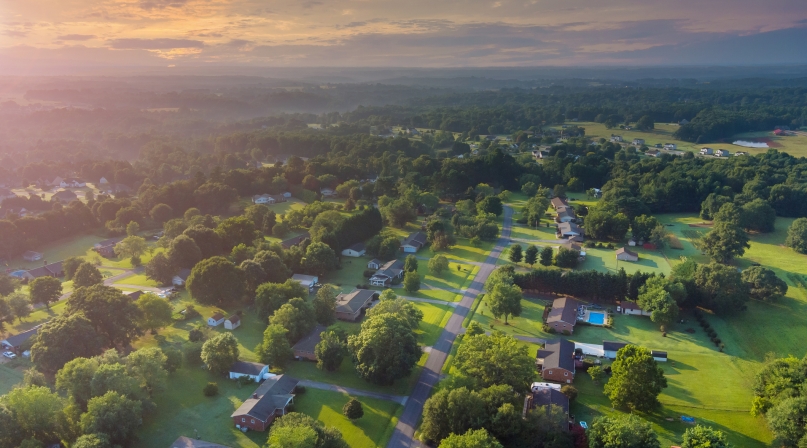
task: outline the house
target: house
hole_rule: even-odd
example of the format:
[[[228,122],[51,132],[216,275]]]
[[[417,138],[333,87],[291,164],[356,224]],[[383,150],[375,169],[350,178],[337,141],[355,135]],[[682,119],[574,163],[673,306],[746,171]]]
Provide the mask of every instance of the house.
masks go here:
[[[109,182],[105,177],[101,177],[99,181],[99,184],[104,185],[109,184]]]
[[[583,245],[578,242],[571,240],[567,240],[567,241],[559,245],[559,248],[565,248],[563,249],[574,251],[578,253],[578,261],[584,261],[587,254],[583,247]]]
[[[372,269],[379,270],[383,263],[380,260],[376,259],[372,259],[369,263],[368,261],[367,267],[368,269]]]
[[[489,141],[493,141],[497,139],[498,138],[494,135],[488,135],[484,138]]]
[[[4,350],[9,350],[19,354],[26,350],[29,345],[29,341],[34,342],[30,339],[37,335],[38,330],[43,324],[37,326],[28,330],[9,337],[1,341],[0,342],[0,346]]]
[[[565,198],[555,197],[551,199],[550,203],[554,210],[558,210],[559,208],[564,207],[564,208],[569,207],[569,205]]]
[[[142,291],[133,291],[135,292],[125,293],[125,295],[133,301],[137,301],[143,294],[146,294]]]
[[[555,388],[551,387],[533,387],[531,392],[526,395],[523,411],[523,417],[526,417],[528,411],[532,410],[538,407],[547,407],[547,412],[549,407],[553,405],[560,407],[568,419],[570,402],[568,397]],[[538,384],[547,384],[545,383],[535,383]]]
[[[675,150],[677,149],[677,145],[676,144],[668,143],[664,143],[663,145],[663,149],[670,150]]]
[[[394,280],[403,278],[404,271],[403,269],[404,265],[403,262],[396,260],[392,260],[379,267],[379,268],[373,276],[369,278],[369,283],[374,286],[387,287],[391,285]]]
[[[318,282],[318,277],[309,275],[297,274],[292,275],[292,280],[297,282],[309,290],[309,293],[313,292],[315,286]]]
[[[571,222],[576,219],[576,215],[572,207],[560,207],[556,209],[557,211],[557,215],[555,218],[555,222]]]
[[[645,140],[640,138],[634,138],[632,142],[632,145],[639,146],[641,146],[645,144]]]
[[[546,323],[558,333],[568,332],[569,334],[573,333],[577,321],[578,311],[581,305],[580,302],[572,298],[562,297],[554,300],[552,307],[547,316]]]
[[[658,157],[662,154],[661,153],[659,150],[655,149],[651,149],[645,152],[646,157],[647,156],[654,157]]]
[[[107,239],[97,243],[93,246],[93,250],[97,252],[102,256],[106,258],[114,258],[116,255],[114,250],[115,246],[121,239],[116,238],[111,239]]]
[[[231,416],[237,429],[247,430],[264,431],[269,427],[276,417],[286,414],[288,406],[293,403],[294,391],[299,381],[285,375],[277,375],[264,381],[255,391]]]
[[[63,188],[79,188],[86,187],[86,183],[82,180],[75,178],[67,178],[58,183],[59,186]]]
[[[624,300],[620,302],[619,301],[616,309],[617,313],[632,315],[649,316],[653,313],[644,310],[640,308],[636,302],[628,301]]]
[[[401,244],[401,250],[405,253],[415,253],[424,247],[427,243],[427,235],[422,232],[414,232],[407,237]]]
[[[270,195],[273,200],[274,198],[274,202],[276,203],[280,203],[287,202],[287,197],[282,194],[279,194],[275,195]]]
[[[51,181],[47,181],[43,183],[45,183],[52,186],[59,186],[63,187],[62,185],[65,181],[66,180],[58,176]]]
[[[176,286],[184,286],[191,272],[191,269],[181,269],[177,275],[172,278],[172,284]]]
[[[689,121],[685,119],[683,119],[677,124],[681,125],[685,125],[689,123]]]
[[[558,224],[556,235],[559,238],[569,238],[580,237],[584,236],[583,230],[577,224],[570,222],[562,222]]]
[[[283,198],[287,200],[291,198],[292,196],[293,195],[289,192],[286,192],[282,193]]]
[[[412,135],[420,135],[420,130],[419,132],[416,128],[408,127],[406,130],[407,134]]]
[[[603,348],[604,356],[609,359],[615,359],[617,354],[618,350],[624,347],[629,344],[623,342],[603,341]]]
[[[748,155],[748,152],[742,151],[737,151],[736,153],[735,151],[735,156],[744,156]]]
[[[335,197],[336,195],[333,189],[329,188],[322,188],[321,190],[320,188],[320,192],[322,196],[323,197]]]
[[[348,321],[357,321],[361,316],[362,311],[369,309],[373,301],[378,298],[378,291],[362,289],[355,289],[347,294],[342,293],[337,296],[335,310],[335,315],[337,319]]]
[[[636,253],[631,251],[624,247],[622,247],[616,251],[616,259],[619,261],[624,261],[635,262],[639,260],[639,255]]]
[[[236,314],[231,316],[224,321],[224,328],[229,330],[233,330],[239,327],[241,323],[241,317]]]
[[[23,259],[30,262],[37,261],[41,260],[43,258],[43,254],[38,252],[32,251],[27,251],[23,253]]]
[[[615,143],[620,143],[624,141],[622,136],[618,135],[612,135],[610,138],[610,142]]]
[[[654,360],[658,362],[666,362],[668,358],[667,357],[667,353],[668,352],[664,351],[651,350],[651,356],[653,356]]]
[[[341,253],[343,256],[354,257],[360,257],[366,254],[366,248],[364,243],[357,243],[343,250]]]
[[[536,366],[541,373],[541,377],[546,380],[569,384],[573,382],[576,371],[574,355],[575,355],[575,347],[573,342],[566,340],[559,340],[552,342],[547,342],[543,349],[538,350],[536,356]]]
[[[229,379],[238,379],[242,377],[247,376],[255,382],[260,382],[268,372],[269,365],[243,361],[237,361],[229,368]]]
[[[268,194],[265,194],[261,195],[254,195],[252,198],[252,202],[255,204],[274,204],[276,201],[274,197],[272,195]]]
[[[712,155],[714,154],[714,150],[712,148],[706,147],[702,147],[699,151],[700,154],[703,155]]]
[[[295,358],[300,360],[305,359],[312,361],[317,361],[315,353],[315,348],[321,340],[321,334],[328,329],[326,327],[318,324],[311,332],[295,344],[292,348]]]
[[[288,249],[293,246],[298,245],[306,239],[310,237],[309,231],[308,233],[307,231],[302,234],[292,238],[282,241],[281,244],[284,249]]]
[[[730,152],[727,150],[723,149],[719,149],[715,152],[715,156],[718,157],[728,157],[730,156]]]
[[[37,268],[27,271],[23,274],[23,278],[30,280],[42,277],[52,277],[56,278],[64,276],[64,272],[61,261],[53,263]]]
[[[225,318],[223,314],[218,312],[217,312],[208,318],[207,322],[209,326],[215,327],[224,323]]]
[[[171,444],[170,448],[229,448],[229,447],[201,440],[196,439],[192,439],[184,436],[181,436]]]

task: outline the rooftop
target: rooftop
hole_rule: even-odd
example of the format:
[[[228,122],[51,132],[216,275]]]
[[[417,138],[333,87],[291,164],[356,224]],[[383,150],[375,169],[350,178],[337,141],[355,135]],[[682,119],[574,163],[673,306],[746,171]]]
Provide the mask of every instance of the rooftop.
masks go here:
[[[307,353],[313,353],[316,346],[321,340],[321,333],[326,331],[327,327],[321,325],[317,325],[312,331],[293,346],[293,350],[302,352]]]
[[[574,355],[575,346],[573,342],[566,340],[557,340],[559,341],[546,342],[544,350],[549,353],[544,356],[543,369],[558,367],[572,372],[575,372]]]
[[[246,375],[259,375],[266,366],[265,364],[243,361],[238,361],[232,365],[229,370],[231,372],[238,373]]]
[[[299,381],[285,375],[277,375],[266,380],[256,389],[252,397],[248,398],[230,417],[246,415],[259,419],[264,422],[278,409],[283,409],[293,396],[293,392]]]
[[[577,310],[581,303],[572,298],[564,297],[563,298],[554,299],[552,307],[548,315],[547,320],[548,323],[555,322],[564,322],[574,324],[577,322]]]
[[[377,295],[377,291],[362,289],[356,289],[347,294],[338,294],[336,302],[336,311],[346,313],[354,313],[362,308],[367,302],[372,300]]]

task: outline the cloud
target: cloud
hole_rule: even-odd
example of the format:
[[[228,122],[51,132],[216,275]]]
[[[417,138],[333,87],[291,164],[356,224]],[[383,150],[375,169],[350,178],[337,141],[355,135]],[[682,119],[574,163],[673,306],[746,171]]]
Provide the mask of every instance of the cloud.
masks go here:
[[[159,38],[155,39],[147,39],[129,38],[127,39],[117,39],[109,41],[110,48],[121,50],[167,50],[172,49],[201,48],[205,47],[204,42],[198,40],[184,39]]]
[[[302,1],[301,6],[305,9],[310,9],[316,6],[324,5],[323,4],[323,2],[314,0],[313,0]]]
[[[12,37],[25,37],[29,34],[28,33],[24,31],[14,30],[8,30],[3,32],[3,34]]]
[[[97,36],[93,35],[83,34],[67,34],[65,35],[57,36],[56,39],[63,41],[84,41],[93,39]]]
[[[147,10],[158,9],[163,9],[171,7],[174,8],[178,8],[184,6],[188,0],[140,0],[139,4],[140,8]]]

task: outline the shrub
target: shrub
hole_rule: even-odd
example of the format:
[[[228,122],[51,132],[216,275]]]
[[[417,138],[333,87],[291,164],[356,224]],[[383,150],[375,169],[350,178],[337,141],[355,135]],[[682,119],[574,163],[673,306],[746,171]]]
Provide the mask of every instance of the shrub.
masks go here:
[[[305,394],[306,393],[306,389],[305,386],[297,385],[294,390],[294,394],[299,395]]]
[[[190,329],[188,336],[189,341],[192,342],[196,342],[200,341],[204,339],[204,334],[200,329],[196,328],[195,328],[191,330]]]
[[[343,415],[351,420],[355,420],[362,417],[364,414],[363,408],[361,402],[352,397],[344,406],[343,409]]]
[[[376,271],[371,269],[367,269],[363,271],[363,275],[365,278],[369,278],[373,276],[374,275]]]
[[[244,386],[249,385],[254,383],[254,380],[249,376],[245,375],[238,377],[237,381],[239,385],[240,386]]]
[[[201,316],[201,314],[197,311],[193,305],[187,305],[185,312],[185,317],[186,319],[190,319],[195,318]]]
[[[561,393],[565,395],[569,398],[570,401],[574,401],[577,397],[578,395],[578,391],[574,386],[570,385],[566,384],[568,385],[563,385],[561,389]]]
[[[208,382],[206,386],[204,387],[203,392],[205,396],[210,397],[218,395],[219,389],[218,384],[214,382]]]

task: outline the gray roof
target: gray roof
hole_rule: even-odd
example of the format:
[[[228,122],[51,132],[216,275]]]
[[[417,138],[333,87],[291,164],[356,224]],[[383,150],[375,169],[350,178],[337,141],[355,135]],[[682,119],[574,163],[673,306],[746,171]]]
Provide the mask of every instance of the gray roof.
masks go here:
[[[583,234],[582,230],[577,224],[570,222],[562,222],[558,224],[558,231],[562,234],[573,232],[579,234]]]
[[[142,291],[135,291],[126,294],[131,300],[135,301],[139,299],[143,294],[146,294]]]
[[[577,321],[577,310],[581,303],[572,298],[564,297],[554,300],[552,307],[548,315],[547,320],[548,323],[555,322],[565,322],[574,325]]]
[[[186,281],[188,278],[191,272],[191,270],[189,269],[181,269],[177,275],[178,277],[184,281]]]
[[[427,241],[427,235],[422,232],[414,232],[407,237],[402,243],[401,245],[408,245],[419,246],[421,247],[425,245]]]
[[[661,351],[653,350],[652,349],[651,354],[654,358],[658,357],[663,358],[667,358],[667,352],[665,351]]]
[[[559,391],[552,388],[542,388],[532,393],[533,398],[532,403],[533,407],[555,405],[561,407],[564,411],[568,415],[570,403],[568,397]]]
[[[557,213],[559,218],[562,217],[566,217],[575,218],[576,216],[575,212],[574,211],[571,207],[564,206],[557,208]]]
[[[321,340],[321,333],[326,331],[326,327],[321,325],[317,325],[309,334],[304,337],[291,348],[296,351],[307,353],[313,353],[316,346]]]
[[[611,341],[603,341],[603,350],[606,351],[617,351],[622,348],[629,344],[628,343]]]
[[[259,375],[266,366],[265,364],[243,361],[238,361],[232,365],[229,370],[231,372],[238,373],[246,375]]]
[[[181,436],[171,444],[170,448],[229,448],[229,447],[205,441],[194,439],[189,438],[184,436]]]
[[[3,342],[14,348],[18,348],[24,344],[29,339],[37,334],[39,326],[33,328],[15,335],[6,338]]]
[[[561,368],[573,372],[575,371],[574,358],[574,354],[575,346],[573,342],[566,340],[559,340],[552,342],[547,342],[545,346],[545,350],[551,353],[544,357],[543,368]]]
[[[338,294],[336,302],[336,311],[344,313],[354,313],[362,308],[378,294],[376,291],[363,289],[354,289],[353,291],[347,294]]]
[[[366,251],[366,247],[364,243],[359,242],[359,243],[354,244],[347,248],[348,249],[358,252]]]
[[[278,375],[264,381],[255,391],[252,397],[248,398],[231,416],[232,417],[247,415],[260,420],[266,422],[269,418],[276,410],[283,409],[290,399],[294,397],[293,392],[299,381],[285,375]]]
[[[396,259],[397,260],[392,260],[386,263],[379,268],[375,275],[383,275],[388,277],[393,278],[399,275],[403,271],[404,263]]]
[[[28,274],[35,278],[43,277],[48,276],[60,276],[64,274],[61,261],[58,262],[54,263],[27,271]]]

